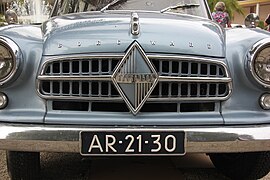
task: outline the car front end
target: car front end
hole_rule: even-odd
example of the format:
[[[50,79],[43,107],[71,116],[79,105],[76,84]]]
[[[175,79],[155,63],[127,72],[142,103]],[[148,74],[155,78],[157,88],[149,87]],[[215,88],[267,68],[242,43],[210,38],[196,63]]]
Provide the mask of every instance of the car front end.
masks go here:
[[[270,95],[269,91],[270,83],[269,72],[270,42],[269,33],[258,29],[238,28],[225,30],[210,19],[206,8],[203,17],[166,11],[170,9],[187,9],[206,5],[202,0],[200,4],[169,6],[161,11],[131,10],[110,10],[104,9],[100,11],[77,13],[53,17],[39,26],[10,25],[2,28],[0,32],[0,85],[0,148],[8,151],[8,161],[11,165],[15,159],[26,162],[28,168],[37,163],[39,156],[38,152],[75,152],[85,156],[179,156],[188,153],[207,153],[218,168],[222,169],[220,165],[220,155],[241,154],[251,153],[252,157],[268,157],[270,148]],[[270,168],[268,164],[262,173],[253,172],[245,176],[246,170],[237,170],[245,172],[238,177],[262,177]],[[21,155],[26,152],[35,157],[34,163]],[[17,171],[11,170],[11,176],[17,176]],[[35,173],[28,177],[37,177],[38,167]],[[54,8],[61,5],[57,2]],[[234,173],[228,174],[232,178]]]

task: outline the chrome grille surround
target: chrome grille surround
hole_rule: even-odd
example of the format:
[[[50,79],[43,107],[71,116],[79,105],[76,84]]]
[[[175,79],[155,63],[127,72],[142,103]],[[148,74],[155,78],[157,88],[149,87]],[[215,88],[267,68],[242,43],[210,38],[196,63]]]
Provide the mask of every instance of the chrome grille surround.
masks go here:
[[[57,57],[46,61],[42,66],[39,74],[37,78],[37,91],[40,97],[45,99],[54,100],[95,101],[123,102],[123,100],[114,86],[112,82],[112,76],[114,69],[124,56],[125,55],[95,55],[69,56],[59,58]],[[153,55],[151,54],[147,56],[156,69],[159,79],[155,89],[147,100],[147,102],[178,102],[195,101],[204,102],[225,100],[228,99],[232,91],[232,80],[229,75],[227,66],[222,59],[167,55]],[[84,61],[87,61],[89,68],[89,72],[83,68]],[[68,73],[64,68],[66,62],[70,68]],[[174,68],[176,63],[179,68]],[[95,68],[93,68],[93,62],[95,62]],[[73,64],[77,64],[75,69]],[[106,64],[108,68],[102,66]],[[65,90],[67,87],[69,91]]]

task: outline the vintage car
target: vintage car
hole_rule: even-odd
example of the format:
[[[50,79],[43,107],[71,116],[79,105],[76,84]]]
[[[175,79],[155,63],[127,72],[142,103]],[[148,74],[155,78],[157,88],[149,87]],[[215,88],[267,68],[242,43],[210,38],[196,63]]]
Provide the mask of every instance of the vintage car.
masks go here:
[[[15,24],[2,27],[0,33],[0,149],[7,150],[7,165],[11,179],[38,179],[40,175],[40,152],[75,152],[87,157],[102,156],[181,156],[187,153],[205,153],[209,155],[216,168],[232,179],[259,179],[270,172],[270,33],[256,28],[241,28],[225,29],[212,20],[206,0],[99,0],[56,0],[50,18],[40,25],[25,25]]]

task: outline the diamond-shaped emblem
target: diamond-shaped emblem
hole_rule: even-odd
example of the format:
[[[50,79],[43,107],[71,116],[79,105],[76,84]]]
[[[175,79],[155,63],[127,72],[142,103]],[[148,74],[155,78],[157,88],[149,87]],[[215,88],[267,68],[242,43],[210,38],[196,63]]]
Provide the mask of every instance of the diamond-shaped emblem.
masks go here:
[[[136,115],[142,107],[152,92],[156,85],[158,81],[158,75],[155,69],[150,61],[139,44],[135,41],[128,50],[123,58],[117,67],[112,76],[112,80],[117,89],[124,100],[133,114]]]

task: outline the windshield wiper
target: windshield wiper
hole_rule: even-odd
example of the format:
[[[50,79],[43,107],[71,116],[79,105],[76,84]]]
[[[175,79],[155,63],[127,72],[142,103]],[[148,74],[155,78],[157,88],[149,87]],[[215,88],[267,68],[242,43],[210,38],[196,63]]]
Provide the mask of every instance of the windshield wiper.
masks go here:
[[[174,9],[183,8],[183,9],[186,8],[191,8],[200,6],[200,4],[177,4],[179,5],[170,6],[159,11],[162,13],[166,12],[166,11]]]
[[[112,1],[112,2],[108,4],[99,11],[102,12],[103,12],[108,9],[108,8],[118,4],[120,1],[124,1],[122,0],[116,0]],[[125,1],[126,1],[127,0],[125,0]]]

